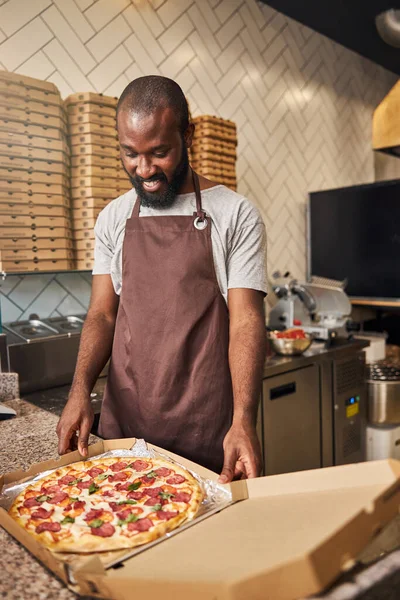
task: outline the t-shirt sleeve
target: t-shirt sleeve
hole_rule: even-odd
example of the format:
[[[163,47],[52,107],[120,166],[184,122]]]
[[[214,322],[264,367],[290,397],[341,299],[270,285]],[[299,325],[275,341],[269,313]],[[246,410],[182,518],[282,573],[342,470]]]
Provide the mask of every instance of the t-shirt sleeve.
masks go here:
[[[249,223],[249,221],[237,225],[230,241],[227,260],[228,289],[237,288],[246,288],[258,290],[266,294],[268,290],[267,279],[267,243],[265,226],[260,216],[258,218]]]
[[[111,274],[111,264],[114,253],[114,246],[111,240],[107,225],[107,211],[103,210],[99,215],[96,222],[94,230],[95,238],[94,261],[94,265],[92,273],[94,275]]]

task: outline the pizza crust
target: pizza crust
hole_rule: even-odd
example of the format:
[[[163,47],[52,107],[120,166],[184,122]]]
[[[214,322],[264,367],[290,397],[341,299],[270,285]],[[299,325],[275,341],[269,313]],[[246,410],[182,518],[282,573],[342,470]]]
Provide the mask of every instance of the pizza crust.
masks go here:
[[[82,461],[68,465],[55,471],[26,489],[18,495],[9,511],[10,516],[42,544],[54,551],[60,552],[83,553],[104,552],[127,548],[133,548],[153,541],[178,527],[184,522],[193,518],[197,513],[204,496],[202,489],[197,481],[188,471],[163,459],[126,456]],[[140,487],[174,487],[178,491],[191,491],[189,503],[168,502],[163,508],[168,509],[168,504],[180,513],[168,520],[157,521],[152,509],[139,500],[136,507],[144,509],[144,516],[139,518],[151,518],[156,521],[154,525],[149,531],[127,534],[127,525],[121,527],[112,521],[115,531],[111,537],[103,537],[92,534],[87,530],[88,524],[77,527],[73,525],[63,525],[60,532],[49,532],[35,533],[36,525],[43,521],[30,519],[30,515],[39,507],[26,508],[22,506],[27,498],[42,495],[41,489],[58,485],[58,480],[68,474],[84,477],[88,476],[88,471],[93,467],[108,469],[117,462],[127,462],[131,464],[137,460],[148,462],[151,467],[141,471],[133,471],[126,466],[122,471],[132,471],[136,476],[129,477],[129,481],[137,480],[150,472],[163,467],[174,471],[169,476],[156,478],[152,484],[143,483]],[[101,490],[88,497],[88,491],[62,485],[62,490],[74,497],[78,497],[75,492],[79,491],[79,499],[86,502],[83,518],[89,509],[114,501],[114,497],[105,497],[101,495],[102,482],[95,479]],[[70,498],[54,506],[53,522],[60,522],[65,505],[69,505]],[[181,484],[167,484],[165,480],[174,475],[182,475],[186,481]],[[117,492],[123,501],[126,497],[128,492]],[[111,487],[105,479],[104,487]],[[49,505],[45,502],[45,509],[49,510]],[[114,514],[114,521],[118,519]],[[44,521],[52,520],[50,517]]]

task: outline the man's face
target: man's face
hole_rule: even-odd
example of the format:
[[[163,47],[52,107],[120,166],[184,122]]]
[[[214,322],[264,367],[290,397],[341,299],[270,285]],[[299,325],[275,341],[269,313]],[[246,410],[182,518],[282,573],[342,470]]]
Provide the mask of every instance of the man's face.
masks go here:
[[[173,111],[169,108],[161,108],[149,115],[121,110],[118,116],[118,130],[122,164],[132,183],[141,201],[142,205],[157,208],[165,208],[172,205],[174,200],[186,178],[189,166],[187,146],[191,143],[190,131],[184,139]]]

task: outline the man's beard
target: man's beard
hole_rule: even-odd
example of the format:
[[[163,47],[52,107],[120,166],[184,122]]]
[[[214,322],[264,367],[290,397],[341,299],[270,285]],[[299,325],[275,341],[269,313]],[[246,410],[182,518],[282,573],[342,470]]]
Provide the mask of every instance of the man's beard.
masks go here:
[[[130,180],[136,191],[142,206],[152,208],[161,209],[171,207],[186,178],[189,166],[188,152],[186,146],[183,146],[181,160],[173,174],[169,183],[164,173],[157,174],[146,180],[138,176],[132,177],[127,173]],[[165,191],[160,193],[154,192],[147,192],[143,187],[143,181],[159,181],[166,183],[167,187]]]

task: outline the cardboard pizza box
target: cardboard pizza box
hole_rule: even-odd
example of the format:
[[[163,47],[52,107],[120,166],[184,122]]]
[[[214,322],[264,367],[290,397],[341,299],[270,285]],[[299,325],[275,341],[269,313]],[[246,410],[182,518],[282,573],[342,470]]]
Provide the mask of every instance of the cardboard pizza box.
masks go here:
[[[23,204],[46,205],[53,204],[51,205],[70,207],[70,198],[66,195],[40,194],[23,193],[13,192],[7,193],[0,190],[0,203],[7,204]]]
[[[7,107],[0,105],[0,120],[7,120],[40,126],[44,126],[61,130],[65,135],[67,132],[67,126],[65,120],[57,116],[46,115],[35,112],[24,111],[19,109],[18,107],[11,106]]]
[[[13,156],[1,154],[1,148],[0,151],[0,169],[11,169],[24,171],[30,174],[39,173],[51,173],[61,175],[68,178],[70,174],[70,170],[67,164],[60,162],[53,162],[45,160],[38,160],[30,158],[26,158],[19,156]]]
[[[72,167],[70,172],[71,178],[88,177],[110,178],[119,180],[128,181],[128,176],[119,164],[118,168],[109,167],[93,166],[88,166],[84,165],[77,167]],[[1,156],[0,158],[0,166],[1,164]]]
[[[36,271],[54,271],[73,270],[75,267],[75,261],[67,259],[41,260],[36,259],[23,261],[2,261],[2,265],[4,272],[9,273],[29,272]]]
[[[83,134],[96,134],[117,139],[117,134],[115,126],[115,123],[111,125],[95,122],[72,124],[69,121],[69,136],[80,136]]]
[[[68,120],[71,117],[75,117],[78,115],[87,115],[96,117],[98,116],[102,116],[114,119],[116,119],[116,107],[111,107],[87,102],[85,103],[81,103],[69,105],[65,107],[68,115]]]
[[[122,169],[119,153],[117,153],[113,156],[102,155],[92,154],[80,154],[71,158],[71,167],[76,168],[84,166],[88,168],[94,168],[99,167],[103,168]]]
[[[42,216],[20,215],[2,215],[0,222],[2,228],[8,227],[12,228],[27,227],[58,227],[69,228],[71,225],[71,221],[69,218],[56,216]]]
[[[100,177],[92,175],[87,176],[79,177],[71,176],[70,185],[71,189],[90,187],[102,187],[116,189],[131,189],[132,185],[125,174],[125,178],[109,177]]]
[[[0,81],[7,82],[19,85],[30,88],[46,91],[50,93],[59,95],[59,91],[55,84],[49,82],[16,73],[2,70],[0,73]]]
[[[72,215],[69,207],[50,204],[46,205],[38,205],[31,202],[26,204],[16,203],[0,203],[0,221],[2,224],[2,215],[28,215],[32,217],[41,216],[53,216],[69,218]]]
[[[0,144],[7,144],[19,146],[25,146],[36,150],[36,148],[48,150],[54,150],[63,152],[67,155],[69,151],[67,144],[63,139],[56,139],[37,136],[1,130],[0,131]]]
[[[31,136],[44,137],[49,139],[64,140],[65,138],[66,132],[59,128],[55,128],[45,125],[37,125],[27,122],[16,121],[9,119],[0,118],[0,131],[26,135]]]
[[[112,97],[103,95],[90,92],[86,92],[84,93],[76,93],[69,96],[64,100],[64,104],[68,109],[72,105],[79,105],[83,103],[88,103],[102,106],[107,107],[116,108],[119,99]]]
[[[84,113],[73,114],[69,114],[68,119],[68,123],[70,127],[75,126],[80,126],[86,124],[97,124],[109,127],[115,130],[116,124],[116,117],[105,114],[100,114],[84,112]]]
[[[75,250],[75,257],[77,261],[84,261],[89,262],[89,261],[93,263],[94,261],[94,251],[93,247],[88,249],[79,249]]]
[[[78,219],[74,219],[72,222],[72,226],[74,231],[74,235],[78,230],[82,230],[90,232],[94,230],[94,227],[96,223],[96,218],[92,217],[88,217],[86,218]]]
[[[93,227],[89,229],[88,228],[74,229],[73,234],[73,238],[75,242],[85,240],[91,240],[94,242],[95,238],[94,229],[94,224]]]
[[[76,188],[71,190],[71,199],[77,199],[85,197],[98,197],[103,198],[114,199],[126,193],[132,189],[132,187],[130,184],[127,186],[117,185],[112,188],[110,187],[104,188],[96,187]]]
[[[74,241],[71,239],[59,237],[47,237],[33,240],[30,238],[0,238],[0,250],[26,250],[49,249],[64,249],[73,250],[74,246]]]
[[[69,142],[71,147],[83,145],[98,145],[112,148],[119,151],[118,139],[115,131],[112,135],[103,135],[98,133],[74,134],[69,135]]]
[[[38,90],[34,88],[31,88],[20,85],[13,82],[0,81],[0,95],[13,96],[29,100],[34,100],[40,102],[58,106],[62,106],[61,96],[57,93],[52,93],[46,90]]]
[[[0,226],[0,238],[22,239],[24,238],[35,242],[39,239],[47,238],[51,239],[56,238],[72,238],[72,231],[70,228],[55,226],[33,226],[7,227]]]
[[[38,194],[67,195],[67,189],[64,185],[56,183],[31,183],[24,181],[14,181],[0,180],[0,196],[5,193],[9,194],[13,193]]]
[[[89,208],[88,207],[84,208],[73,208],[71,212],[72,214],[73,223],[83,220],[87,219],[96,220],[98,216],[103,209],[103,207],[97,208],[93,207]],[[1,210],[0,213],[1,215]]]
[[[103,157],[107,157],[111,158],[115,160],[119,160],[119,149],[118,145],[114,146],[110,146],[94,144],[85,144],[81,145],[71,146],[71,156],[73,157],[83,155],[89,156],[96,155]],[[0,139],[1,142],[1,136]]]
[[[16,262],[25,261],[32,261],[36,259],[40,261],[45,260],[53,260],[57,259],[68,260],[74,260],[75,257],[74,250],[70,249],[55,248],[53,249],[45,249],[34,248],[30,249],[25,249],[3,250],[1,252],[3,262],[4,261]]]
[[[90,239],[75,239],[74,242],[75,251],[77,252],[82,251],[91,251],[93,256],[93,253],[95,245],[95,241],[96,240],[88,238]]]
[[[101,598],[131,600],[132,594],[152,600],[234,600],[293,600],[319,592],[352,566],[358,555],[365,547],[398,513],[400,498],[400,461],[383,460],[279,475],[234,482],[225,486],[232,491],[232,504],[219,512],[196,519],[171,537],[162,539],[144,551],[119,562],[118,568],[107,568],[98,556],[83,557],[73,574],[73,581],[65,563],[31,536],[11,518],[4,509],[0,509],[0,524],[76,593]],[[34,465],[27,471],[17,471],[1,476],[0,486],[15,482],[49,469],[61,467],[82,459],[76,450],[55,461],[48,461]],[[101,441],[89,447],[89,458],[112,449],[131,448],[134,439]],[[163,451],[189,469],[208,479],[216,479],[217,475],[179,456]]]
[[[75,262],[75,268],[78,270],[92,270],[94,266],[94,260],[92,259],[77,259],[76,257]]]
[[[62,105],[55,105],[33,99],[10,95],[0,91],[0,106],[18,108],[19,110],[41,114],[47,116],[54,116],[59,118],[66,122],[66,114]]]
[[[21,182],[29,184],[40,183],[60,185],[66,188],[69,186],[69,178],[62,174],[48,172],[44,172],[32,170],[16,169],[11,168],[7,169],[0,166],[0,180],[14,183]]]
[[[110,199],[97,197],[93,198],[86,198],[73,199],[71,202],[71,209],[103,209],[106,205],[110,203]]]
[[[21,145],[16,145],[6,142],[1,142],[0,138],[0,156],[2,160],[5,155],[8,159],[17,158],[42,161],[52,163],[61,163],[66,168],[70,163],[69,155],[61,151],[46,149],[40,149],[32,146],[28,147]]]

